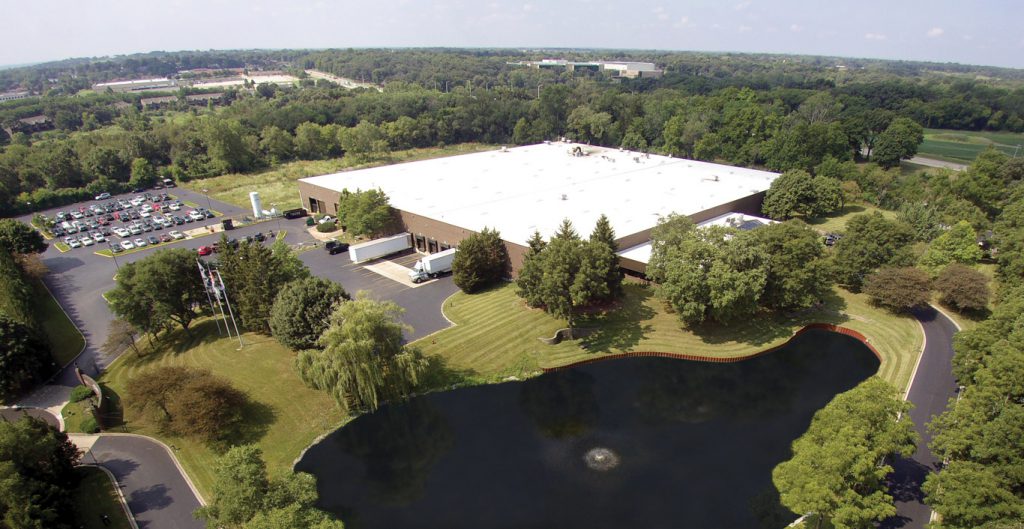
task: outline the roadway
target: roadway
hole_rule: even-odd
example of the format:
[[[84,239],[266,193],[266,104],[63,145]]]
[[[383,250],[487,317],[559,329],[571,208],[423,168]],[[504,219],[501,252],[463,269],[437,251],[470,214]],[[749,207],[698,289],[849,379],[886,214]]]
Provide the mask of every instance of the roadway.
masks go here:
[[[914,404],[910,417],[920,438],[916,451],[911,458],[900,458],[893,463],[893,472],[888,478],[890,489],[896,503],[897,515],[884,521],[879,527],[886,529],[923,529],[930,519],[932,509],[923,503],[924,497],[921,486],[929,473],[937,471],[940,463],[927,447],[933,438],[925,425],[945,410],[950,399],[956,395],[957,384],[951,372],[953,354],[952,339],[958,329],[950,319],[935,309],[930,307],[914,313],[924,329],[926,343],[908,394],[908,400]]]

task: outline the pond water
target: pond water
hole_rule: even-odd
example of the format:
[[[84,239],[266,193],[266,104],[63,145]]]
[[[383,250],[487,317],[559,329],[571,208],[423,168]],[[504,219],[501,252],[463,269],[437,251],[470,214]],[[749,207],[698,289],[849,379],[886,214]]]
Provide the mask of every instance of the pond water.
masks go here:
[[[318,506],[340,517],[349,529],[453,528],[728,528],[783,527],[796,517],[781,506],[770,478],[773,467],[789,457],[789,444],[805,431],[815,410],[876,372],[879,362],[864,345],[850,337],[824,331],[809,331],[781,350],[739,363],[714,364],[655,358],[613,360],[547,374],[527,381],[468,388],[423,396],[358,418],[307,450],[295,469],[316,475],[320,497]]]

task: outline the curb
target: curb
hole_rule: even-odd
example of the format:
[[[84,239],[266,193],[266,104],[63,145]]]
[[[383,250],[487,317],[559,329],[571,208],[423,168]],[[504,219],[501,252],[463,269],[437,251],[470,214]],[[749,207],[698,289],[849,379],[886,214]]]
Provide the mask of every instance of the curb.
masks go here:
[[[201,505],[206,506],[208,503],[199,491],[190,477],[184,469],[170,447],[162,441],[158,439],[144,435],[128,433],[110,433],[97,434],[101,440],[103,436],[130,437],[143,439],[154,442],[164,448],[168,455],[175,465],[181,475]]]
[[[119,483],[114,475],[107,469],[101,465],[97,464],[81,464],[80,467],[84,467],[97,468],[103,471],[107,476],[116,493],[123,511],[126,516],[130,526],[134,529],[140,529],[131,510],[124,496]]]

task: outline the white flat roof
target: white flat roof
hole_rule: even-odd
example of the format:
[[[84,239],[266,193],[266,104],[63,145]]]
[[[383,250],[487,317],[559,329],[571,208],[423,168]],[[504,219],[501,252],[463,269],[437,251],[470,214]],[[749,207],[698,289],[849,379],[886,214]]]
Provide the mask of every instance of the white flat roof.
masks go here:
[[[723,226],[732,227],[740,229],[752,229],[763,225],[775,223],[776,221],[769,219],[736,212],[730,212],[707,220],[698,224],[698,227],[717,226]],[[638,245],[618,251],[619,256],[635,261],[647,264],[650,258],[652,249],[652,245],[651,240]]]
[[[571,143],[551,142],[542,144],[392,165],[306,178],[301,181],[336,191],[379,188],[388,194],[392,207],[475,231],[488,227],[498,230],[504,240],[524,245],[536,229],[547,239],[555,232],[564,218],[569,218],[582,236],[589,235],[601,213],[607,215],[618,238],[652,228],[660,217],[671,213],[692,214],[767,190],[778,173]],[[570,153],[578,145],[588,156],[574,156]]]

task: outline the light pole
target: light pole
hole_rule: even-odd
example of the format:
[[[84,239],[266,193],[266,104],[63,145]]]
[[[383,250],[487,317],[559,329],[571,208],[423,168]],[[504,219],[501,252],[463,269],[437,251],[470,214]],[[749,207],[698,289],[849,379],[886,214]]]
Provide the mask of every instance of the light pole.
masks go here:
[[[277,219],[278,234],[279,234],[281,230],[280,223],[281,214],[276,208],[276,203],[271,203],[272,208]]]
[[[208,210],[212,211],[212,207],[209,195],[208,194],[208,190],[209,189],[205,188],[201,191],[203,191],[205,197],[206,197],[208,204]]]

